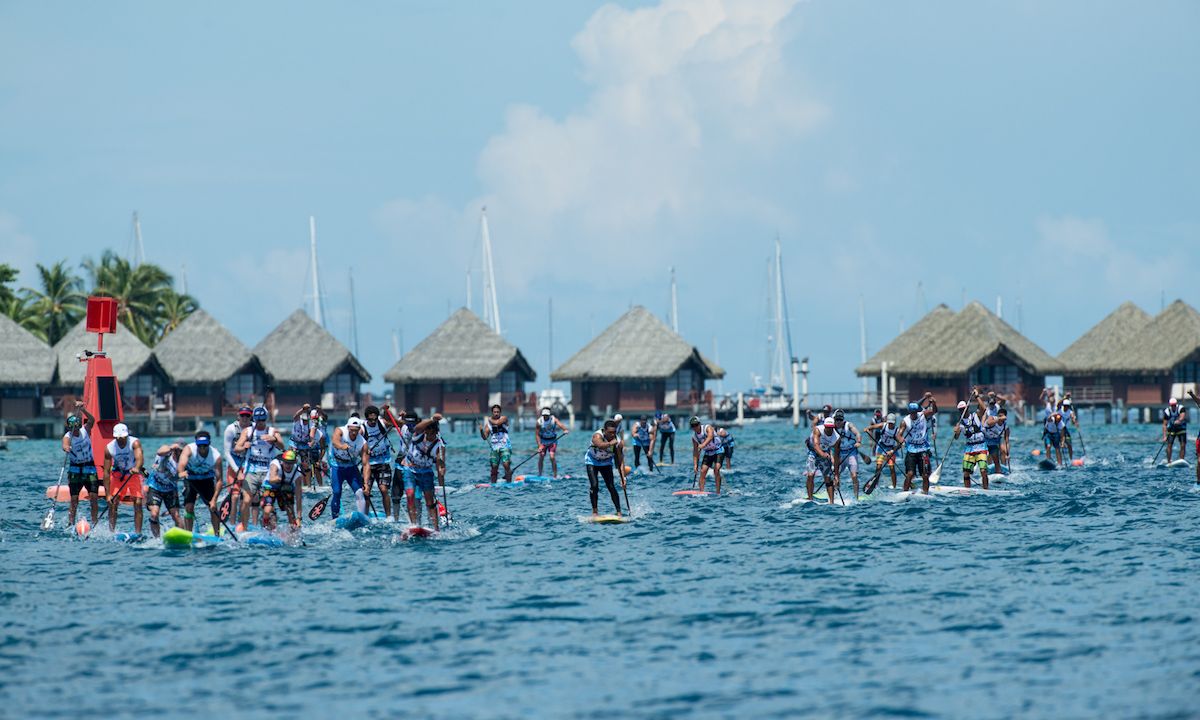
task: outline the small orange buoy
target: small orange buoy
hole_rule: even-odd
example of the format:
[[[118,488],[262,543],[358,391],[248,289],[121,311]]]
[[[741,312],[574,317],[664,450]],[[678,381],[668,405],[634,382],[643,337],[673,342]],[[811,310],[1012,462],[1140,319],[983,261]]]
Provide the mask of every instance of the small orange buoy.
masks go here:
[[[446,508],[441,502],[437,502],[437,507],[439,516],[444,517],[447,515]]]
[[[1073,459],[1071,462],[1073,466],[1080,467],[1084,464],[1082,459]]]
[[[1035,449],[1030,452],[1034,456],[1040,456],[1041,454],[1041,450],[1039,449]]]
[[[85,537],[90,533],[91,527],[86,519],[81,519],[75,524],[74,528],[75,532],[78,537]]]

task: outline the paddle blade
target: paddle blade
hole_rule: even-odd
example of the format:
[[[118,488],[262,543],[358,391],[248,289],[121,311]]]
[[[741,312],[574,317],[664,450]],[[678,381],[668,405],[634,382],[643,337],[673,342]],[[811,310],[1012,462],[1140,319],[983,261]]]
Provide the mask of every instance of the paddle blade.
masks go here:
[[[55,509],[51,507],[41,524],[41,528],[44,532],[53,528]]]
[[[228,519],[232,510],[232,504],[233,494],[232,489],[225,497],[218,509],[218,515],[221,520],[224,521]]]
[[[935,470],[930,474],[930,484],[938,484],[940,480],[940,476],[942,469],[942,464],[939,464]]]
[[[309,519],[315,521],[322,515],[331,497],[331,494],[316,503],[311,509],[308,514]]]

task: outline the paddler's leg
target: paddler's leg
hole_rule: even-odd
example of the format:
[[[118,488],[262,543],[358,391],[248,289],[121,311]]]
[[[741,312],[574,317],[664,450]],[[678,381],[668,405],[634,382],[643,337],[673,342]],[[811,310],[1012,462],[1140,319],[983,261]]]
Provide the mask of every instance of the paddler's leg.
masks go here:
[[[352,467],[349,480],[350,485],[355,494],[356,504],[357,510],[365,515],[367,511],[367,507],[365,495],[363,489],[363,481],[361,473],[357,467]]]
[[[115,473],[110,473],[106,482],[106,507],[108,511],[108,517],[110,532],[115,532],[120,504],[119,499],[116,495],[121,484],[125,481],[124,477],[118,478]]]
[[[538,470],[537,474],[541,477],[544,473],[544,463],[546,452],[545,446],[540,446],[538,452]]]
[[[974,466],[972,456],[969,454],[964,453],[963,466],[963,482],[965,488],[970,488],[971,484],[972,470]]]
[[[390,491],[391,496],[392,516],[395,521],[399,521],[401,509],[404,505],[405,495],[405,480],[407,473],[407,468],[400,466],[396,466],[393,471],[393,476]]]
[[[371,481],[379,487],[385,517],[391,516],[391,502],[389,489],[392,479],[392,472],[391,465],[387,463],[372,465],[371,470]]]
[[[143,501],[141,497],[137,497],[133,499],[135,533],[141,535],[143,528]]]
[[[152,533],[155,538],[160,537],[160,522],[159,518],[163,501],[161,494],[151,488],[146,499],[150,516],[149,521]]]
[[[419,524],[420,514],[416,503],[417,475],[414,471],[410,477],[411,481],[406,489],[406,504],[410,525],[415,526]]]
[[[511,468],[511,450],[507,448],[500,450],[500,458],[504,468],[504,477],[507,481],[512,479]]]
[[[806,482],[807,500],[812,501],[814,498],[814,483],[815,473],[806,473]]]
[[[918,454],[918,464],[922,477],[922,493],[929,494],[930,487],[931,463],[930,453],[926,451]]]
[[[1185,430],[1180,433],[1179,437],[1180,441],[1180,459],[1186,459],[1187,432]]]
[[[489,456],[490,468],[490,483],[495,484],[498,479],[498,472],[500,461],[500,451],[496,449],[492,449]]]
[[[599,468],[603,476],[607,488],[608,488],[615,510],[615,514],[621,515],[621,506],[618,492],[614,484],[614,467],[611,465]]]
[[[989,478],[988,474],[987,465],[985,461],[980,468],[980,472],[983,490],[989,490]]]
[[[593,516],[598,515],[598,471],[596,466],[589,464],[585,466],[589,484],[589,495]]]
[[[433,478],[430,476],[429,483],[422,488],[424,495],[427,516],[431,523],[434,530],[436,531],[440,529],[439,522],[439,514],[437,510],[437,501],[433,486]]]
[[[633,445],[634,454],[634,458],[635,462],[633,467],[635,470],[639,468],[640,464],[640,459],[641,447],[635,442]]]
[[[558,477],[557,469],[556,450],[556,444],[551,446],[548,451],[550,459],[552,471],[552,476],[556,478]]]
[[[714,457],[713,464],[713,471],[715,482],[715,486],[716,494],[720,495],[722,483],[722,476],[721,472],[722,464],[722,454],[718,454]]]
[[[331,487],[331,503],[330,507],[332,519],[336,520],[339,517],[341,508],[341,500],[343,480],[341,473],[342,469],[340,466],[331,467],[330,479]]]
[[[261,508],[262,526],[264,530],[273,530],[275,527],[275,490],[264,490],[262,495],[261,504]]]
[[[857,501],[859,495],[858,468],[857,448],[855,449],[854,454],[849,456],[847,463],[849,467],[854,497]]]
[[[708,464],[702,459],[700,463],[698,485],[698,489],[701,493],[705,491],[706,480],[709,469]]]

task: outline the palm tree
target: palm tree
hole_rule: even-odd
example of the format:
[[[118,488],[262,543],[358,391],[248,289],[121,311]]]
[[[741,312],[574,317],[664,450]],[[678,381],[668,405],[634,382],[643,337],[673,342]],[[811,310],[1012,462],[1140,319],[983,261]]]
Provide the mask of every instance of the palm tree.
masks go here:
[[[172,291],[164,295],[159,308],[159,320],[158,335],[155,339],[155,344],[179,326],[180,323],[199,308],[197,301],[188,294],[182,294]]]
[[[18,273],[16,269],[6,263],[0,263],[0,304],[7,308],[8,304],[14,297],[14,293],[12,288],[8,286],[16,280]]]
[[[84,261],[84,266],[92,278],[92,294],[112,297],[118,300],[118,318],[144,343],[152,346],[161,334],[161,309],[168,294],[174,294],[172,276],[159,266],[149,263],[142,263],[135,266],[110,250],[105,250],[98,264],[90,259]]]
[[[82,319],[86,311],[86,298],[82,292],[83,280],[66,269],[66,261],[60,261],[48,268],[40,264],[37,265],[42,290],[23,289],[37,317],[37,324],[43,337],[49,344],[54,345]]]
[[[0,313],[2,313],[44,341],[47,341],[47,336],[42,318],[35,306],[27,290],[16,293],[10,291],[7,298],[0,296]]]

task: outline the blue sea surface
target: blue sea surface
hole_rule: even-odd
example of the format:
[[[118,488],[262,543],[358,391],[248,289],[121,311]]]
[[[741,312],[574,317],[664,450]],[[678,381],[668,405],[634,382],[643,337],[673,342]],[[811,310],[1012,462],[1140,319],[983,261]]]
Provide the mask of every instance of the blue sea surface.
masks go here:
[[[380,522],[353,533],[333,529],[328,515],[304,529],[305,547],[266,548],[224,543],[206,550],[168,550],[154,540],[134,545],[71,538],[62,505],[53,532],[38,529],[49,505],[43,490],[57,479],[62,455],[52,441],[14,442],[0,457],[0,717],[428,717],[432,718],[621,717],[1195,717],[1200,716],[1200,498],[1193,470],[1151,467],[1158,431],[1152,426],[1088,427],[1086,466],[1045,473],[1035,467],[1036,428],[1015,429],[1013,472],[992,494],[897,498],[886,479],[872,501],[841,507],[801,502],[804,456],[797,432],[779,422],[740,429],[734,466],[719,497],[672,497],[691,484],[690,441],[681,432],[676,465],[629,478],[635,521],[621,525],[591,525],[582,459],[586,431],[564,438],[560,468],[575,478],[521,487],[475,489],[486,477],[487,447],[469,432],[449,435],[452,527],[434,539],[402,542],[402,525]],[[962,482],[951,460],[942,484]],[[120,530],[131,529],[131,512],[123,507]],[[533,435],[521,433],[516,459]],[[601,512],[612,508],[602,487]],[[536,473],[536,459],[518,471]]]

